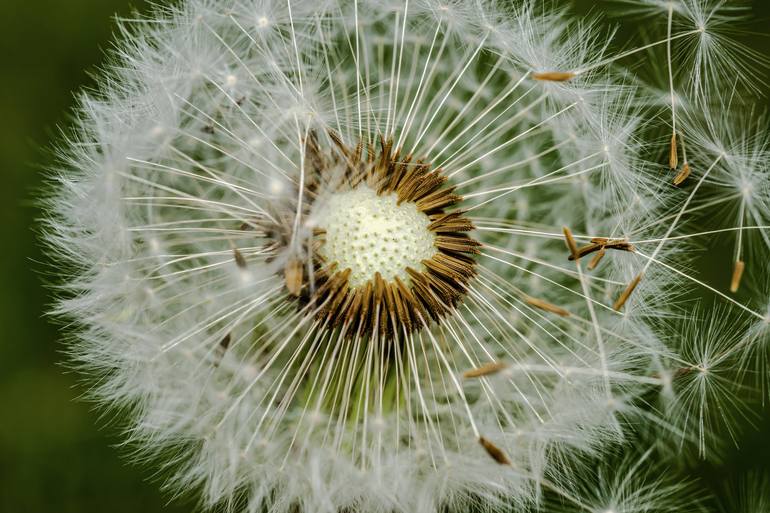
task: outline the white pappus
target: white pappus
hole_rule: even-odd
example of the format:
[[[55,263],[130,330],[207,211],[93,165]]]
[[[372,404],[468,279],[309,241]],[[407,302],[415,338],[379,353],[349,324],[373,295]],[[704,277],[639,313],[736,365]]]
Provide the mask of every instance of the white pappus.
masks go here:
[[[101,78],[99,92],[82,95],[77,128],[62,146],[62,164],[47,202],[46,241],[64,279],[56,313],[71,322],[71,357],[89,378],[92,398],[123,413],[127,442],[137,458],[162,469],[174,494],[198,489],[205,507],[254,512],[423,512],[543,508],[556,496],[564,510],[594,511],[601,500],[640,512],[643,500],[677,509],[693,489],[667,480],[609,479],[594,493],[586,483],[584,458],[609,458],[624,446],[650,443],[641,431],[708,453],[697,410],[740,379],[690,384],[703,353],[719,364],[740,365],[768,333],[749,326],[736,346],[691,347],[686,336],[697,322],[680,298],[692,288],[721,302],[705,315],[712,330],[730,313],[766,323],[758,292],[740,286],[743,271],[759,273],[769,248],[765,207],[769,204],[767,136],[726,127],[729,115],[710,115],[714,90],[761,58],[720,32],[734,11],[700,0],[633,2],[661,31],[661,39],[619,52],[599,22],[581,22],[546,2],[467,0],[187,0],[122,25],[121,43]],[[695,275],[697,245],[716,233],[737,236],[730,287]],[[665,55],[664,96],[624,67],[657,53]],[[733,209],[717,232],[698,229],[698,220],[732,202]],[[653,449],[635,463],[625,457],[625,468],[638,471]],[[649,406],[656,392],[665,407]],[[738,76],[732,88],[754,80]]]

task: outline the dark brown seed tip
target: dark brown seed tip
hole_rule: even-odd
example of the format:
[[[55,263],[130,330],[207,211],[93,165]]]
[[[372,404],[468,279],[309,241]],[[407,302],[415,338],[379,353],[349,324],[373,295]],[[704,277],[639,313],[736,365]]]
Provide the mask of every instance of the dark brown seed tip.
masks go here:
[[[572,72],[567,72],[549,71],[547,72],[533,72],[531,75],[533,79],[541,81],[562,82],[569,81],[577,75]]]
[[[631,295],[636,287],[637,287],[643,276],[643,273],[641,273],[635,277],[624,290],[613,305],[613,310],[620,311],[628,300]]]
[[[247,263],[245,258],[243,255],[237,248],[233,248],[233,253],[234,259],[236,263],[239,268],[244,269],[247,267]]]
[[[217,355],[213,364],[214,367],[219,367],[222,358],[230,346],[232,335],[228,332],[220,341],[217,348]]]
[[[737,292],[740,286],[741,279],[745,268],[745,263],[741,260],[737,260],[734,265],[733,273],[731,279],[730,292],[735,293]]]
[[[511,466],[511,462],[505,453],[498,447],[490,441],[483,437],[479,437],[479,442],[493,460],[495,460],[498,464]]]
[[[576,253],[578,259],[589,254],[593,252],[601,250],[604,246],[604,244],[594,243],[593,243],[577,248]],[[570,254],[567,260],[573,261],[576,259],[574,254]]]
[[[604,255],[606,249],[610,249],[622,251],[635,252],[634,246],[627,241],[623,239],[592,238],[590,243],[577,249],[577,258],[581,258],[595,252],[600,253],[591,260],[587,268],[591,270],[595,267]],[[571,255],[567,258],[571,261],[576,260],[575,255]]]

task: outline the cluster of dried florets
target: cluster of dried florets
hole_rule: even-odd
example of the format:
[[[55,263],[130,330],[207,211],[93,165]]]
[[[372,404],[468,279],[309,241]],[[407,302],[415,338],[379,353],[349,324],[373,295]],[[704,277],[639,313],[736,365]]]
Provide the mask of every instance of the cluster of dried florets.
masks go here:
[[[351,337],[395,339],[412,333],[453,312],[475,272],[474,256],[481,245],[467,235],[474,227],[461,211],[445,212],[462,200],[446,182],[441,170],[431,170],[430,165],[393,152],[392,142],[381,139],[379,152],[370,144],[364,157],[362,142],[354,148],[347,147],[336,133],[328,134],[338,150],[327,157],[313,133],[304,143],[306,154],[305,207],[296,221],[304,226],[310,218],[314,226],[311,246],[288,259],[284,271],[287,291],[315,310],[316,317],[330,330],[339,329]],[[293,233],[290,225],[270,227],[267,233]],[[294,222],[291,216],[276,216],[276,219]],[[316,200],[320,201],[320,213],[314,207]],[[288,246],[289,238],[283,237],[282,243]],[[276,248],[281,253],[289,248]]]
[[[678,511],[706,507],[695,485],[655,470],[672,458],[695,452],[704,457],[735,433],[752,399],[766,395],[770,319],[765,262],[770,251],[770,160],[764,128],[740,115],[757,83],[748,72],[765,61],[729,37],[744,11],[708,0],[634,0],[631,12],[648,16],[662,38],[616,54],[596,24],[581,24],[535,0],[514,2],[422,0],[189,0],[126,24],[116,63],[105,71],[100,95],[83,95],[78,128],[64,149],[46,233],[60,273],[71,263],[59,309],[76,326],[70,352],[93,380],[94,399],[120,408],[135,454],[173,472],[167,486],[176,491],[199,489],[205,506],[235,511],[384,512],[495,510]],[[735,237],[730,279],[695,274],[704,267],[695,244],[718,242]],[[698,229],[705,219],[725,226]],[[688,300],[703,300],[697,315]]]

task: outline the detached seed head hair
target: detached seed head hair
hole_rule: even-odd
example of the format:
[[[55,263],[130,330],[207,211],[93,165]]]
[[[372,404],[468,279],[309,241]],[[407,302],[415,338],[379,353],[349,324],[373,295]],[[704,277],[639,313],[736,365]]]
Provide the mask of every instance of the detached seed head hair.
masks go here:
[[[173,493],[199,492],[204,507],[236,512],[463,512],[475,507],[485,511],[686,511],[693,503],[693,483],[672,475],[660,480],[648,470],[688,451],[705,458],[719,441],[720,421],[739,418],[763,394],[768,342],[767,288],[759,285],[770,246],[767,135],[740,123],[757,83],[742,72],[762,68],[765,60],[730,37],[728,20],[745,13],[704,0],[634,1],[661,39],[617,53],[607,30],[538,1],[436,0],[186,0],[121,25],[121,41],[95,92],[82,95],[77,126],[61,147],[61,164],[47,203],[46,240],[62,281],[56,313],[69,323],[71,361],[87,375],[91,398],[116,411],[135,458],[155,467]],[[735,254],[719,261],[725,272],[714,284],[694,275],[696,245],[715,237],[734,242]],[[598,460],[602,469],[627,469],[628,479],[614,477],[593,485],[591,467]],[[708,232],[696,223],[717,212],[723,226]],[[648,60],[649,73],[634,76],[625,67]],[[696,311],[683,297],[716,298]],[[753,395],[741,391],[742,405],[733,399],[749,373]]]

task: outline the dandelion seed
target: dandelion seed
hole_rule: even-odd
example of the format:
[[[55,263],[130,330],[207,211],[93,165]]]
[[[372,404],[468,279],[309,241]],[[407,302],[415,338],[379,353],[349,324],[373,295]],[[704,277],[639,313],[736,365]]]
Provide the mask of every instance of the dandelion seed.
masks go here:
[[[472,369],[464,372],[463,377],[467,379],[477,378],[481,377],[495,374],[506,368],[508,366],[502,362],[491,362]]]
[[[286,288],[289,292],[291,294],[295,296],[299,296],[302,288],[303,278],[303,264],[301,260],[297,259],[290,259],[287,263],[284,270],[285,284]]]
[[[594,270],[598,265],[604,257],[607,249],[602,246],[592,258],[587,266],[587,270]]]
[[[479,442],[489,455],[494,461],[501,465],[505,465],[510,466],[511,462],[502,449],[501,449],[484,437],[480,437]]]
[[[635,248],[631,244],[624,240],[612,240],[604,238],[592,238],[590,244],[575,249],[575,252],[567,258],[571,261],[578,259],[595,252],[603,252],[607,249],[610,249],[622,251],[633,252]]]
[[[529,304],[536,307],[549,312],[554,313],[562,317],[566,317],[570,316],[570,312],[563,308],[559,307],[541,299],[536,298],[527,296],[523,299]]]
[[[530,75],[536,80],[542,81],[561,82],[565,82],[570,80],[576,76],[576,74],[572,72],[563,72],[552,71],[548,72],[534,72]]]
[[[679,172],[673,180],[673,185],[677,186],[681,185],[691,174],[691,169],[689,163],[685,162]]]
[[[677,137],[675,133],[671,137],[670,145],[669,160],[669,165],[670,169],[675,170],[678,168],[678,162]]]
[[[247,263],[246,259],[242,253],[241,251],[236,248],[233,248],[232,253],[233,251],[233,257],[235,261],[235,262],[239,268],[243,269],[247,268]]]
[[[745,264],[742,260],[735,261],[733,272],[731,278],[730,291],[735,294],[738,291],[743,273],[745,268]]]
[[[580,251],[577,245],[570,229],[566,226],[562,228],[562,229],[567,247],[570,251],[570,260],[576,260],[580,258]]]
[[[640,273],[631,281],[618,298],[613,305],[613,310],[620,311],[624,306],[640,282],[643,277],[643,273]]]
[[[219,345],[222,349],[226,351],[228,348],[230,344],[231,340],[232,337],[230,333],[227,333],[220,342]]]
[[[689,176],[691,172],[691,169],[688,161],[687,154],[686,146],[684,137],[680,137],[680,143],[682,148],[683,158],[684,161],[681,170],[677,174],[673,180],[673,184],[677,186],[681,185]]]

